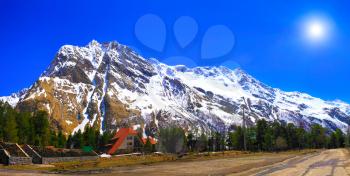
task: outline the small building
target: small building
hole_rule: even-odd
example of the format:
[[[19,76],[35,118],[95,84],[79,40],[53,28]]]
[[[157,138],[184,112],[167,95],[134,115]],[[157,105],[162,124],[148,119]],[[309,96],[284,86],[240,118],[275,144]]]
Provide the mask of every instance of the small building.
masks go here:
[[[92,150],[72,149],[56,148],[52,146],[41,147],[37,146],[31,146],[26,144],[21,146],[15,143],[0,142],[0,163],[7,165],[26,164],[46,164],[60,162],[71,161],[94,160],[99,158],[98,154]]]
[[[117,131],[113,138],[111,139],[110,144],[107,145],[107,153],[111,155],[114,154],[138,152],[142,151],[143,147],[143,145],[147,142],[147,138],[143,138],[139,135],[137,131],[136,131],[131,128],[121,128],[121,129]],[[151,144],[156,144],[156,140],[153,138],[149,137]]]
[[[32,158],[16,143],[14,143],[0,142],[0,163],[7,165],[26,164],[32,164]]]
[[[92,150],[90,151],[86,151],[79,149],[72,149],[56,148],[52,146],[41,147],[37,146],[24,145],[23,148],[32,158],[33,163],[38,164],[45,164],[61,162],[72,161],[94,160],[95,160],[99,158],[99,157],[97,153]]]
[[[148,137],[148,139],[149,139],[151,144],[153,145],[157,144],[157,142],[154,138],[150,137]],[[147,138],[143,138],[142,139],[143,144],[146,144],[147,142]]]

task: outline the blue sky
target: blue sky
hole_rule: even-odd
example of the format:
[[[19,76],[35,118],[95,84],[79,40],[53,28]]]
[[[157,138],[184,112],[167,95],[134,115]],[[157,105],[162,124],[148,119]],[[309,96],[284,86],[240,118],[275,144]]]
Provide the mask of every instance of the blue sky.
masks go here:
[[[349,57],[350,45],[350,13],[348,9],[350,2],[345,1],[333,1],[325,2],[300,0],[290,1],[223,1],[203,2],[179,0],[169,3],[161,1],[138,1],[134,0],[122,1],[71,1],[67,0],[55,1],[32,1],[0,0],[0,54],[1,64],[0,95],[7,95],[29,86],[35,81],[51,62],[60,46],[66,44],[79,45],[83,46],[93,39],[102,42],[116,40],[122,43],[133,47],[146,57],[155,57],[170,64],[205,65],[238,65],[261,81],[273,87],[277,87],[287,91],[300,91],[328,100],[339,99],[350,102],[349,86],[350,82],[350,61]],[[206,59],[201,59],[201,46],[203,42],[203,37],[208,29],[216,25],[222,25],[230,29],[234,36],[235,42],[232,50],[221,57]],[[156,15],[164,22],[166,33],[164,49],[159,52],[151,49],[142,44],[135,33],[135,25],[140,18],[148,14]],[[190,16],[198,25],[198,33],[185,49],[178,46],[173,30],[174,22],[181,16]],[[325,34],[327,40],[319,41],[307,41],[303,24],[310,17],[316,17],[330,25],[332,29]],[[191,60],[175,59],[169,60],[173,56],[183,56]],[[210,46],[207,51],[217,52],[217,46]],[[154,38],[160,37],[156,34]]]

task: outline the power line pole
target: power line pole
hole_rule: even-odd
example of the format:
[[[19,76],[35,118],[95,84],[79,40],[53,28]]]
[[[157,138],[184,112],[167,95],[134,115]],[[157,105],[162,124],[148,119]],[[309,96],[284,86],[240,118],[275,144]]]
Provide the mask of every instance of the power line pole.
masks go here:
[[[248,97],[247,101],[246,101],[245,97],[242,97],[243,103],[245,103],[241,105],[243,113],[243,125],[242,123],[243,127],[244,143],[244,150],[247,150],[247,141],[246,137],[247,139],[246,125],[247,121],[246,123],[245,110],[246,108],[248,112],[248,116],[250,115],[251,111],[251,101]],[[248,101],[248,104],[247,102]]]
[[[247,150],[246,141],[246,127],[245,123],[246,125],[245,118],[245,108],[243,105],[243,122],[242,126],[243,124],[242,130],[243,128],[243,134],[244,140],[243,138],[244,144],[244,150],[246,151]]]

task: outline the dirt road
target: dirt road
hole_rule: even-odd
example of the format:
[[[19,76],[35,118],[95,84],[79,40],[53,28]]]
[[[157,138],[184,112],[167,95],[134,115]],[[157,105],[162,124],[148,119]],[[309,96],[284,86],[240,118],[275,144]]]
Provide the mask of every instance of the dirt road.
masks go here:
[[[258,171],[257,173],[251,172],[253,171],[248,171],[244,173],[240,173],[240,175],[252,175],[261,176],[265,175],[276,176],[327,176],[332,175],[339,176],[343,176],[350,175],[350,159],[348,151],[344,149],[335,149],[333,150],[327,150],[322,152],[318,154],[304,156],[302,157],[298,157],[291,159],[285,161],[268,167],[262,171]]]
[[[250,156],[229,158],[225,158],[200,161],[179,161],[158,163],[149,165],[140,165],[121,167],[113,167],[106,169],[99,170],[79,171],[63,173],[69,175],[127,175],[143,175],[141,176],[150,175],[166,176],[187,175],[251,175],[260,176],[264,175],[279,176],[310,176],[315,175],[319,176],[334,175],[338,176],[347,175],[350,173],[350,155],[346,149],[336,149],[334,150],[327,150],[320,152],[303,155],[293,153],[255,154]],[[22,175],[23,171],[14,171],[8,172],[9,170],[0,169],[0,175]],[[31,173],[31,175],[45,175],[49,173]]]
[[[106,175],[116,174],[121,175],[250,175],[261,176],[265,175],[278,176],[324,176],[334,175],[337,176],[348,175],[350,172],[350,156],[347,150],[343,149],[336,149],[332,150],[326,150],[321,152],[304,155],[280,154],[261,155],[238,158],[231,158],[201,161],[175,162],[165,163],[147,166],[140,166],[121,168],[115,168],[102,175]]]

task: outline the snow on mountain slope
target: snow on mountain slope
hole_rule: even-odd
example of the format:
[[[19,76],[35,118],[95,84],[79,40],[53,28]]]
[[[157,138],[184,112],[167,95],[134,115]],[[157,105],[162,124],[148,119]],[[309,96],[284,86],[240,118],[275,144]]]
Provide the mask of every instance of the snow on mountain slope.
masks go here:
[[[241,104],[247,104],[249,116],[248,124],[254,124],[257,119],[277,120],[292,123],[307,128],[315,122],[331,129],[340,128],[345,131],[350,121],[350,105],[340,101],[324,101],[299,92],[287,92],[265,85],[240,69],[231,70],[224,67],[204,67],[188,68],[184,66],[169,66],[154,59],[145,59],[127,47],[116,42],[100,43],[93,41],[84,47],[66,45],[61,47],[52,63],[37,81],[21,96],[6,97],[2,99],[23,110],[45,109],[50,115],[53,124],[69,133],[84,129],[86,125],[97,126],[101,131],[112,130],[125,126],[133,126],[137,125],[143,127],[147,133],[153,133],[157,128],[172,125],[177,125],[195,132],[200,132],[212,130],[226,130],[234,124],[238,125],[242,123]]]
[[[6,96],[0,97],[0,101],[6,102],[8,103],[13,107],[15,107],[17,104],[20,98],[19,98],[17,94],[13,93],[15,94],[9,95],[11,96]]]
[[[26,92],[28,89],[27,90],[26,88],[16,93],[11,94],[10,96],[6,96],[0,97],[0,101],[9,103],[9,105],[13,106],[11,107],[16,107],[16,106],[20,99]]]

